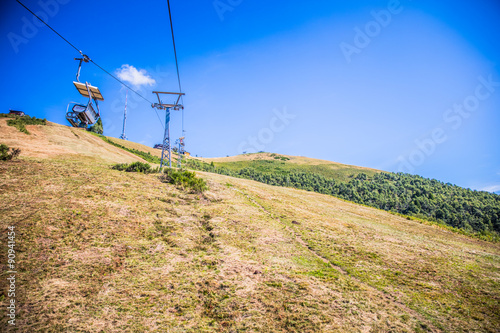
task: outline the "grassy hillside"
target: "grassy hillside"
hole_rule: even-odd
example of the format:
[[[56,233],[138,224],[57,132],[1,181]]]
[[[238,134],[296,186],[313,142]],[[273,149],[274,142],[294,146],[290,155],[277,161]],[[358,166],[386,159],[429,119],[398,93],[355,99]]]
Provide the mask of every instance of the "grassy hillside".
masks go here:
[[[18,332],[420,332],[497,332],[500,325],[500,245],[474,239],[436,227],[337,199],[331,196],[208,173],[197,173],[209,183],[209,190],[203,194],[192,194],[160,181],[155,174],[125,173],[111,169],[111,164],[140,160],[134,156],[87,133],[57,126],[29,127],[30,137],[22,133],[13,139],[14,132],[0,124],[0,143],[26,148],[21,154],[22,159],[0,163],[0,222],[2,244],[6,243],[8,226],[16,226]],[[1,279],[1,308],[7,308],[6,279]],[[3,246],[0,259],[2,275],[6,273],[7,249]],[[3,314],[0,326],[9,329]],[[41,147],[29,149],[28,141]]]
[[[257,153],[253,154],[246,154],[223,158],[205,158],[201,160],[211,163],[218,167],[224,167],[230,170],[235,171],[247,168],[252,168],[262,172],[276,173],[291,172],[309,172],[321,175],[328,178],[332,178],[337,180],[346,182],[353,178],[362,172],[370,176],[382,171],[373,169],[354,166],[328,161],[309,158],[283,155],[271,153]]]
[[[185,164],[190,168],[230,176],[254,180],[271,185],[290,187],[330,195],[353,202],[420,219],[433,221],[458,232],[470,234],[485,240],[500,241],[500,196],[491,193],[472,190],[415,175],[398,173],[376,172],[372,170],[346,166],[340,171],[328,169],[328,164],[320,163],[321,169],[315,169],[318,165],[317,160],[312,160],[314,164],[296,164],[292,158],[274,154],[263,153],[227,159],[233,162],[219,162],[217,166],[212,159],[211,164],[197,160],[190,160]]]
[[[143,161],[135,155],[121,149],[117,149],[107,144],[97,137],[84,130],[65,126],[49,122],[44,126],[27,125],[26,127],[31,134],[29,135],[20,131],[15,127],[7,125],[8,118],[0,118],[0,142],[22,150],[22,156],[27,156],[39,158],[54,158],[71,155],[80,157],[84,156],[97,158],[111,162],[116,162],[121,161],[126,162]]]
[[[146,146],[138,143],[132,142],[128,140],[124,140],[116,138],[110,137],[105,137],[109,140],[130,149],[133,149],[145,152],[150,154],[159,158],[161,158],[161,150]]]
[[[162,150],[161,149],[157,149],[127,140],[124,140],[116,138],[110,137],[105,137],[109,140],[114,143],[122,146],[127,148],[128,149],[135,150],[143,152],[148,153],[160,159],[161,159],[161,154]],[[177,163],[177,154],[173,152],[172,153],[172,163]]]

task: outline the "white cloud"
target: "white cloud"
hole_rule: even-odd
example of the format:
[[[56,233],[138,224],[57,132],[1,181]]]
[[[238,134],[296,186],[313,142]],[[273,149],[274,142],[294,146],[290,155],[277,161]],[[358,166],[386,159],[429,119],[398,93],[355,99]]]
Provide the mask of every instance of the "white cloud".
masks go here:
[[[126,64],[124,64],[116,71],[118,78],[122,80],[132,84],[138,87],[143,85],[147,85],[152,86],[157,82],[147,74],[146,70],[142,69],[139,70],[133,66]]]
[[[491,192],[496,192],[500,191],[500,185],[490,185],[492,186],[487,186],[481,189],[484,191]]]

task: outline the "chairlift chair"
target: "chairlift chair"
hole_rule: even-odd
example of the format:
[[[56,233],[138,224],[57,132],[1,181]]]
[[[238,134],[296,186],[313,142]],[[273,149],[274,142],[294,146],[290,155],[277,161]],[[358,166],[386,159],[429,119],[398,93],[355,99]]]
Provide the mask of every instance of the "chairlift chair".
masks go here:
[[[66,114],[66,118],[73,127],[88,128],[87,127],[96,123],[100,117],[100,113],[98,103],[98,101],[103,101],[104,99],[99,89],[87,82],[83,83],[79,81],[80,71],[82,62],[89,62],[89,59],[85,54],[83,58],[74,58],[80,61],[78,71],[76,77],[77,81],[72,82],[80,94],[85,97],[88,97],[88,102],[84,104],[74,102],[70,102],[67,107]]]

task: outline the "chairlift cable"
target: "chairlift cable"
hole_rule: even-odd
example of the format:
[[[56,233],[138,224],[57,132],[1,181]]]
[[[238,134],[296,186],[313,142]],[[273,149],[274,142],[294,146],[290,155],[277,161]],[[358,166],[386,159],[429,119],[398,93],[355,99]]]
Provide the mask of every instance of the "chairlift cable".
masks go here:
[[[174,54],[176,66],[177,75],[179,88],[179,92],[182,93],[182,90],[180,76],[178,61],[176,50],[176,47],[174,33],[172,19],[170,4],[170,0],[167,0],[167,3],[169,15],[170,24],[172,39]],[[184,135],[184,109],[182,109],[182,135]],[[183,97],[181,94],[181,100],[183,106],[184,104]]]
[[[119,82],[124,86],[139,96],[150,104],[154,104],[153,103],[136,91],[123,82],[115,76],[100,66],[91,59],[90,60],[93,64]],[[158,113],[156,109],[155,108],[155,112],[157,116],[159,121],[163,128],[164,128],[164,126]]]
[[[49,25],[42,19],[27,7],[21,2],[19,0],[15,0],[34,16],[49,28],[61,38],[77,51],[83,56],[83,54],[81,50],[80,50],[65,38]]]
[[[116,80],[121,84],[133,92],[146,101],[150,104],[154,104],[135,90],[131,88],[126,84],[122,81],[110,73],[87,56],[73,44],[66,39],[42,19],[32,11],[20,1],[15,0],[34,16],[49,28],[62,39],[77,51],[85,58],[89,59],[93,64]],[[163,129],[164,126],[160,118],[158,113],[155,108],[155,112]]]

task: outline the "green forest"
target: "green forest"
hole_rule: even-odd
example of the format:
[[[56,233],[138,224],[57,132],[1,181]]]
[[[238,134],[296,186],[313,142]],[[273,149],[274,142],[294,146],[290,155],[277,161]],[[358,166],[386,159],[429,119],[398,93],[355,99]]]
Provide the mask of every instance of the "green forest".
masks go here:
[[[191,159],[187,161],[187,166],[193,169],[254,180],[271,185],[291,187],[335,196],[342,199],[392,212],[438,222],[463,230],[490,236],[497,239],[500,232],[500,195],[467,189],[454,185],[414,175],[399,173],[375,173],[369,174],[361,172],[349,176],[349,180],[344,181],[326,176],[320,172],[304,170],[297,166],[287,166],[283,161],[262,160],[238,169],[232,167],[218,166]]]

